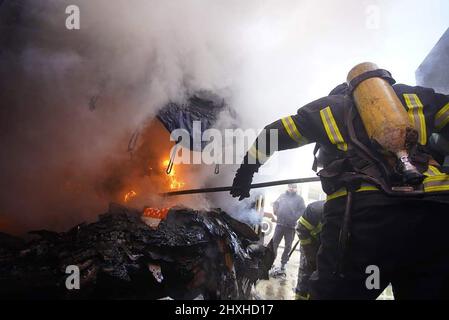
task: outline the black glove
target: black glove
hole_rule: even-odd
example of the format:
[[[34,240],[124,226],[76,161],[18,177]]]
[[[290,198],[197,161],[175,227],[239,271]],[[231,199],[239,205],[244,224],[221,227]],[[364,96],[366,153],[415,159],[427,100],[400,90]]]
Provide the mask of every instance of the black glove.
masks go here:
[[[230,192],[233,197],[239,197],[239,201],[249,197],[250,193],[249,192],[254,173],[258,170],[252,165],[247,165],[243,164],[237,171],[235,178],[234,177],[232,188]]]

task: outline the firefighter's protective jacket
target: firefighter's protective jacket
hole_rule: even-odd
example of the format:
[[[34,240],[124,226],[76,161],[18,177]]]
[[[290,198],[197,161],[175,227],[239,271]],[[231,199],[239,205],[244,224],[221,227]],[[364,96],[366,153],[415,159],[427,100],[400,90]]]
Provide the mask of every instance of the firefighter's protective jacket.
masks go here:
[[[339,163],[340,168],[349,165],[366,172],[375,172],[379,170],[376,163],[371,163],[365,159],[355,156],[353,140],[349,130],[348,119],[359,141],[367,146],[372,146],[361,120],[357,113],[351,118],[348,114],[348,110],[355,109],[354,103],[350,97],[345,95],[330,95],[312,102],[299,109],[296,114],[283,118],[268,125],[248,151],[244,159],[245,163],[254,163],[257,167],[266,162],[273,152],[300,147],[310,143],[320,143],[332,157],[324,167],[325,169]],[[435,194],[433,193],[449,192],[449,176],[441,172],[438,163],[433,161],[427,161],[432,156],[427,144],[432,133],[438,133],[447,139],[449,135],[449,96],[435,93],[433,89],[396,84],[393,88],[400,99],[409,116],[411,122],[419,134],[419,148],[421,154],[428,155],[426,159],[415,158],[418,168],[421,162],[421,170],[426,177],[421,187],[422,192]],[[323,182],[323,189],[328,195],[328,200],[347,195],[346,188],[337,184],[325,187]],[[367,182],[363,182],[354,189],[358,192],[377,192],[381,189],[378,185]],[[270,129],[276,129],[278,133],[278,145],[274,148],[269,133]],[[395,183],[394,179],[388,183]]]
[[[319,236],[322,229],[322,219],[324,207],[324,201],[317,201],[309,204],[303,214],[299,219],[297,225],[297,230],[298,236],[300,240],[300,244],[303,246],[314,244],[319,246]]]
[[[322,222],[324,207],[324,201],[317,201],[309,204],[304,213],[300,218],[297,225],[297,231],[301,246],[300,249],[301,253],[300,260],[300,264],[298,272],[298,281],[296,291],[298,297],[303,299],[308,297],[309,293],[309,278],[316,269],[316,258],[319,246],[320,246],[320,235],[322,228]]]

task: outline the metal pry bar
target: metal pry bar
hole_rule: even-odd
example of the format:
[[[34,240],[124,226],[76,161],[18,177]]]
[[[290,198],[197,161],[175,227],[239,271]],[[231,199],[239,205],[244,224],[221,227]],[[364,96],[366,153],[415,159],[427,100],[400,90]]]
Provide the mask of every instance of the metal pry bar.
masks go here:
[[[320,181],[320,177],[307,177],[309,178],[304,178],[281,180],[274,181],[259,183],[251,184],[250,189],[269,187],[273,186],[290,184],[297,183],[302,183],[315,182]],[[223,187],[201,188],[197,189],[181,190],[162,193],[159,195],[164,196],[174,196],[192,194],[206,193],[219,192],[231,191],[232,186]]]

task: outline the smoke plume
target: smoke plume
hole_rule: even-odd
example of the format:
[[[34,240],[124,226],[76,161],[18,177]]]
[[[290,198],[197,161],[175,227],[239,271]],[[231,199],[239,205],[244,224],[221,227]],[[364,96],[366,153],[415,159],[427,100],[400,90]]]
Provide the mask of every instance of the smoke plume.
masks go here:
[[[243,128],[259,128],[283,116],[294,113],[298,107],[325,94],[337,84],[344,81],[347,70],[357,63],[371,60],[392,71],[399,81],[407,82],[434,42],[447,27],[447,4],[443,1],[397,1],[394,5],[384,0],[360,1],[345,1],[344,8],[341,2],[327,0],[281,1],[230,0],[226,1],[187,0],[181,1],[146,0],[5,0],[0,2],[0,162],[0,228],[23,230],[42,227],[60,229],[91,218],[106,208],[109,198],[97,190],[111,164],[123,161],[128,155],[126,151],[131,134],[169,101],[183,101],[189,94],[198,90],[209,90],[225,98],[237,112]],[[281,159],[287,164],[280,170],[278,178],[309,174],[311,156],[289,152]],[[211,178],[213,167],[197,174],[197,184],[230,184],[235,169],[224,168],[221,176]],[[80,30],[67,30],[65,8],[76,4],[80,9]],[[410,35],[423,40],[420,47],[415,47]],[[206,205],[196,200],[197,205]]]

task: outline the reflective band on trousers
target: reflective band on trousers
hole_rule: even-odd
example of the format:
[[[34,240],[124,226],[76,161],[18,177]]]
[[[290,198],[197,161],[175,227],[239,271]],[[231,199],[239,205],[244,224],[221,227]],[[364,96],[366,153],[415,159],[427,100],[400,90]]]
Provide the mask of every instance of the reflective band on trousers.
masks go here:
[[[291,139],[295,141],[299,146],[306,145],[308,142],[306,138],[301,135],[294,121],[291,116],[287,116],[289,117],[282,118],[281,121],[284,127]]]
[[[331,143],[337,146],[337,148],[343,151],[347,151],[348,146],[345,142],[337,125],[334,117],[329,106],[320,111],[321,120]]]
[[[423,110],[424,106],[419,98],[416,94],[404,94],[405,101],[407,105],[408,109],[408,113],[410,118],[410,120],[414,127],[418,132],[419,136],[419,140],[418,140],[421,145],[426,145],[427,141],[427,137],[426,124],[424,115]]]
[[[437,130],[439,131],[446,126],[447,123],[449,123],[449,104],[448,102],[436,115],[434,124]]]

